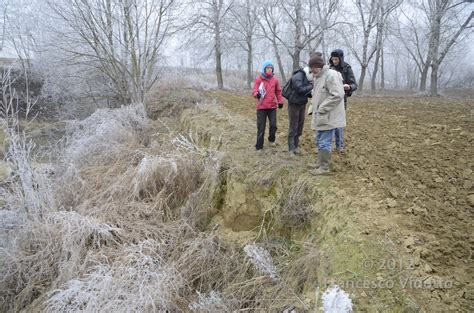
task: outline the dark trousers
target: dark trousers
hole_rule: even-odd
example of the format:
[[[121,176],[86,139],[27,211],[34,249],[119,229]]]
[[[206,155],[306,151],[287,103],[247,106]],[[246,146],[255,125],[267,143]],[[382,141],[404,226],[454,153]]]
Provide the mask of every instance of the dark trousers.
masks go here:
[[[288,148],[290,152],[298,148],[299,142],[299,138],[303,132],[304,122],[306,111],[306,105],[299,105],[290,103],[288,106],[289,125],[288,138]]]
[[[255,147],[258,150],[263,148],[265,132],[266,122],[267,118],[268,118],[270,126],[269,134],[268,139],[271,143],[275,141],[275,136],[277,129],[277,118],[276,109],[262,109],[257,111],[257,139]]]

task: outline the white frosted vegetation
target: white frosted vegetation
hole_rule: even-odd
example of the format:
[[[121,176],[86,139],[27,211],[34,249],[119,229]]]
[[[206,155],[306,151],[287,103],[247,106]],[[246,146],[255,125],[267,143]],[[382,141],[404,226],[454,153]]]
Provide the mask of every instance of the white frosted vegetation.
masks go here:
[[[160,133],[160,140],[148,146],[148,123],[143,106],[138,105],[112,110],[100,110],[85,120],[72,123],[56,164],[45,171],[39,166],[31,166],[32,154],[27,145],[18,144],[11,156],[24,171],[14,177],[5,198],[11,213],[0,214],[8,221],[14,217],[17,222],[0,224],[0,234],[5,242],[0,248],[0,307],[3,311],[91,312],[131,312],[182,311],[215,312],[234,311],[251,307],[273,311],[287,305],[289,299],[303,303],[281,279],[270,254],[263,246],[249,245],[242,251],[240,246],[223,242],[209,223],[218,198],[215,189],[221,183],[222,155],[211,149],[197,136],[175,136]],[[253,266],[257,267],[258,276],[248,269]]]
[[[144,193],[150,194],[155,194],[166,184],[171,183],[178,173],[178,167],[177,160],[173,158],[169,158],[158,156],[158,157],[147,155],[145,155],[142,159],[137,167],[135,176],[133,180],[133,191],[135,196],[138,197]]]
[[[0,270],[2,293],[4,297],[13,293],[20,291],[16,298],[14,307],[18,309],[30,302],[35,295],[38,286],[44,286],[45,282],[51,282],[54,277],[56,283],[67,280],[74,276],[83,264],[84,257],[89,249],[96,249],[106,242],[115,242],[116,229],[106,224],[99,222],[93,218],[84,216],[74,212],[59,211],[47,213],[33,219],[27,217],[22,224],[18,225],[10,235],[11,244],[5,248],[0,248]]]
[[[335,286],[328,288],[324,293],[322,297],[323,299],[323,308],[325,313],[347,313],[352,312],[352,305],[353,307],[352,301],[347,293],[338,286],[336,284]]]
[[[269,275],[273,280],[277,280],[279,277],[271,256],[270,253],[263,248],[255,245],[245,245],[244,250],[247,255],[256,268],[264,274]]]
[[[69,126],[66,147],[64,153],[64,161],[76,164],[75,166],[102,164],[116,160],[128,145],[132,145],[141,142],[148,127],[147,122],[146,112],[143,104],[138,104],[120,107],[119,109],[100,109],[84,120],[71,122]]]
[[[34,148],[34,144],[24,136],[20,135],[12,130],[8,130],[8,135],[10,144],[6,159],[12,164],[14,170],[10,178],[11,184],[10,192],[6,193],[5,197],[9,207],[23,213],[28,214],[30,218],[34,218],[39,217],[49,211],[53,211],[57,208],[57,204],[51,188],[52,185],[50,180],[45,173],[32,166],[31,155]]]
[[[157,245],[154,241],[145,241],[137,244],[124,247],[121,255],[112,262],[99,261],[98,265],[92,267],[84,277],[74,279],[68,282],[66,288],[54,290],[45,304],[46,311],[59,312],[128,312],[132,311],[145,312],[161,311],[173,307],[172,298],[181,286],[182,282],[175,268],[171,265],[163,265],[160,259],[153,255]]]
[[[190,304],[189,307],[192,311],[203,312],[224,312],[229,311],[225,304],[219,292],[213,290],[207,294],[208,295],[204,294],[198,293],[198,297],[197,301]]]

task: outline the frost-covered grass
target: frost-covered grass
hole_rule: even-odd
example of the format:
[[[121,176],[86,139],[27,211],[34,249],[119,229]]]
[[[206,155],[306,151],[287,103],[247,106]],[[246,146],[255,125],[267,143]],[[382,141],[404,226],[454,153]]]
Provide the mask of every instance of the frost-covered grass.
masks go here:
[[[105,164],[114,160],[121,156],[125,149],[129,149],[131,145],[136,145],[146,139],[147,124],[148,120],[146,116],[145,107],[141,104],[120,107],[120,109],[100,109],[90,116],[81,121],[74,121],[69,124],[66,146],[63,158],[65,162],[71,163],[77,166]]]
[[[324,293],[322,297],[323,299],[323,308],[325,313],[348,313],[352,312],[353,308],[352,301],[347,293],[338,286],[336,284],[335,286],[328,288]]]
[[[123,247],[122,253],[112,262],[107,262],[107,256],[99,255],[103,260],[95,260],[96,264],[92,266],[83,277],[71,279],[63,288],[54,290],[48,294],[49,298],[44,304],[45,311],[54,312],[93,312],[134,311],[145,312],[163,310],[174,307],[173,298],[182,286],[183,282],[173,264],[164,264],[154,251],[159,248],[157,243],[151,240],[147,240],[142,242]]]
[[[257,269],[264,274],[270,276],[274,280],[278,280],[279,276],[277,272],[276,267],[274,266],[272,258],[268,251],[261,247],[254,245],[247,245],[243,248],[245,252]]]
[[[15,175],[10,179],[5,198],[8,212],[0,216],[15,217],[15,223],[1,223],[0,236],[9,240],[0,246],[0,306],[1,311],[40,310],[51,312],[84,312],[175,311],[220,312],[250,308],[276,310],[289,304],[297,304],[301,302],[285,281],[287,273],[278,271],[278,260],[260,244],[243,247],[222,241],[209,224],[209,212],[214,212],[214,189],[220,179],[222,155],[201,144],[202,140],[193,135],[154,134],[161,139],[150,144],[150,128],[143,106],[135,105],[112,110],[99,110],[84,120],[71,123],[56,162],[46,170],[33,165],[34,156],[24,136],[13,137],[9,156],[12,161]]]

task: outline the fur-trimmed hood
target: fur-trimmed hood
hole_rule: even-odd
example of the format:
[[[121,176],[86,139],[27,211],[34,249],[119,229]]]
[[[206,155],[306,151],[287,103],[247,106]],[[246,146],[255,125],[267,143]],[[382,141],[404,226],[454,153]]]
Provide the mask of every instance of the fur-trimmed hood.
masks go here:
[[[306,75],[307,80],[311,82],[315,79],[314,78],[312,72],[311,72],[309,67],[307,66],[303,68],[303,70]]]

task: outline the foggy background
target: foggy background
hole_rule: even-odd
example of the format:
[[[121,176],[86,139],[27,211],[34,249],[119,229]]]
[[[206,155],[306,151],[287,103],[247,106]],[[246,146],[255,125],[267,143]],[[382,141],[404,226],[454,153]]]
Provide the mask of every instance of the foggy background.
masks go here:
[[[376,93],[381,90],[405,90],[424,95],[437,96],[446,88],[471,88],[474,80],[473,12],[474,1],[427,0],[423,1],[397,0],[291,0],[200,0],[196,1],[176,0],[135,0],[41,1],[5,0],[0,3],[1,18],[0,60],[7,65],[14,61],[42,82],[41,96],[63,103],[93,99],[94,103],[110,105],[133,102],[143,102],[150,88],[158,83],[181,84],[210,89],[219,88],[241,89],[250,87],[264,60],[271,59],[283,84],[295,69],[306,65],[311,51],[321,51],[327,61],[332,50],[338,48],[344,51],[346,60],[352,67],[359,85],[358,94]]]

